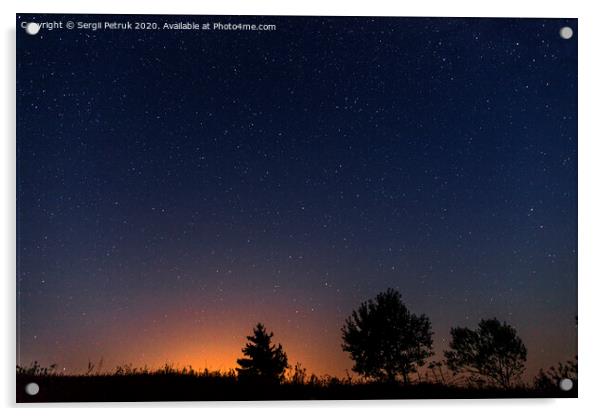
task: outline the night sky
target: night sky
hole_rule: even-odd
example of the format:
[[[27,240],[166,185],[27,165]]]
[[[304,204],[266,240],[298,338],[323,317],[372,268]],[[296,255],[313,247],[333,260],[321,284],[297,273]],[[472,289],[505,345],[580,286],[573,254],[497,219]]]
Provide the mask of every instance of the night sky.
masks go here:
[[[55,363],[66,372],[81,371],[102,357],[107,370],[121,364],[160,366],[166,362],[216,370],[233,368],[252,326],[261,320],[283,345],[291,363],[300,362],[315,374],[343,375],[353,365],[340,346],[343,321],[359,303],[390,287],[399,289],[412,312],[428,314],[433,323],[436,357],[448,343],[450,326],[475,326],[481,318],[497,317],[515,326],[528,348],[527,375],[576,355],[577,275],[577,21],[573,19],[475,19],[168,16],[21,16],[17,16],[17,195],[18,363]],[[41,30],[37,36],[26,35],[19,22],[34,20],[261,23],[277,25],[277,31],[129,31]],[[559,37],[559,29],[569,24],[575,32],[572,40]]]

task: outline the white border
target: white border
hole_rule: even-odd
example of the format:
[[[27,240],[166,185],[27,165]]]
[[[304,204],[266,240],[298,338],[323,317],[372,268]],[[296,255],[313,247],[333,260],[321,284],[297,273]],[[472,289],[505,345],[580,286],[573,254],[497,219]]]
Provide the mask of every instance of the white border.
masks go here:
[[[107,407],[117,407],[112,412],[125,414],[132,407],[144,407],[147,414],[162,414],[166,407],[177,407],[179,411],[198,414],[200,406],[203,412],[220,413],[276,414],[301,415],[310,411],[320,414],[343,411],[350,415],[363,415],[370,410],[386,413],[413,412],[422,414],[479,415],[507,415],[511,412],[529,411],[554,415],[595,413],[602,383],[600,316],[602,274],[597,260],[602,249],[602,229],[599,215],[602,211],[601,190],[601,147],[602,135],[599,99],[602,95],[600,45],[602,29],[602,17],[594,1],[561,1],[529,2],[525,0],[486,1],[454,0],[389,1],[317,0],[218,0],[193,2],[177,0],[128,2],[123,0],[83,1],[70,0],[37,1],[0,1],[2,29],[0,64],[2,91],[0,125],[4,133],[0,151],[0,194],[3,198],[0,207],[1,260],[3,289],[0,303],[2,312],[0,403],[14,412],[15,320],[15,49],[15,16],[16,12],[43,13],[203,14],[417,16],[530,17],[579,17],[579,328],[579,376],[580,398],[576,400],[483,400],[376,402],[296,402],[129,404],[46,405],[44,411],[50,415],[81,412],[80,406],[86,407],[86,411],[95,414],[104,414]],[[40,406],[20,406],[26,414],[40,410]]]

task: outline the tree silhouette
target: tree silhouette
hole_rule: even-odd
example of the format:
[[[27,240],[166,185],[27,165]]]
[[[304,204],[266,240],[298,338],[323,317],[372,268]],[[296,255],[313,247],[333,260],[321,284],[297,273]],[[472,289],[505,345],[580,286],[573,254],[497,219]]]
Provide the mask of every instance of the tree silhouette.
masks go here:
[[[253,330],[253,335],[245,337],[249,341],[242,350],[243,354],[249,358],[241,358],[236,361],[241,368],[237,368],[238,375],[241,380],[247,380],[260,381],[270,383],[278,383],[283,379],[285,370],[288,368],[288,361],[287,356],[280,344],[276,346],[271,343],[273,332],[268,333],[262,323],[258,323]]]
[[[400,292],[389,288],[386,292],[378,294],[375,299],[365,302],[345,320],[345,325],[342,329],[343,337],[342,349],[350,353],[350,357],[355,361],[352,370],[366,377],[383,381],[394,382],[400,374],[405,384],[410,383],[409,374],[416,371],[416,365],[423,365],[425,359],[432,355],[432,336],[430,320],[424,315],[418,316],[410,312],[402,301]]]
[[[450,351],[444,351],[447,367],[455,373],[467,373],[471,381],[485,381],[506,388],[511,387],[520,377],[524,370],[527,353],[527,349],[513,327],[494,318],[486,320],[481,320],[476,331],[468,328],[456,327],[451,329]]]
[[[576,384],[578,377],[578,373],[577,356],[574,360],[569,360],[564,363],[560,363],[556,366],[551,366],[546,372],[541,368],[534,379],[533,386],[539,390],[557,390],[560,384],[563,379],[569,379]]]

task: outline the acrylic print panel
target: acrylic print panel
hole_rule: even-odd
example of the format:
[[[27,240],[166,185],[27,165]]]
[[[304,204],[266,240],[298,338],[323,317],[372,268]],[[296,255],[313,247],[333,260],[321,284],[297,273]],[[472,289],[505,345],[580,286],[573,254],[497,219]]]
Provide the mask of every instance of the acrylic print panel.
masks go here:
[[[573,19],[529,19],[123,15],[24,15],[17,15],[17,196],[18,316],[17,401],[128,401],[551,397],[577,396],[577,21]]]

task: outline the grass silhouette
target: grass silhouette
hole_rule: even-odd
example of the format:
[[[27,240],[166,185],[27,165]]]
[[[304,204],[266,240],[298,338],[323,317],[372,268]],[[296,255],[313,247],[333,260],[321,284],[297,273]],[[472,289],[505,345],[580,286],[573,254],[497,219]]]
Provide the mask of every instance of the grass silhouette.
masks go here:
[[[168,364],[158,369],[139,368],[129,365],[119,366],[111,372],[103,372],[90,363],[85,373],[74,375],[57,373],[56,366],[44,367],[36,362],[27,367],[17,367],[17,402],[99,402],[176,401],[281,400],[347,400],[370,399],[439,399],[577,397],[577,386],[566,393],[555,385],[539,386],[534,384],[504,389],[465,382],[460,383],[451,381],[444,383],[438,378],[416,381],[408,385],[398,383],[374,382],[327,376],[306,376],[306,371],[298,363],[281,383],[270,384],[240,380],[234,370],[225,371],[196,370],[190,367],[176,368]],[[40,386],[39,394],[27,395],[25,386],[33,381]]]

